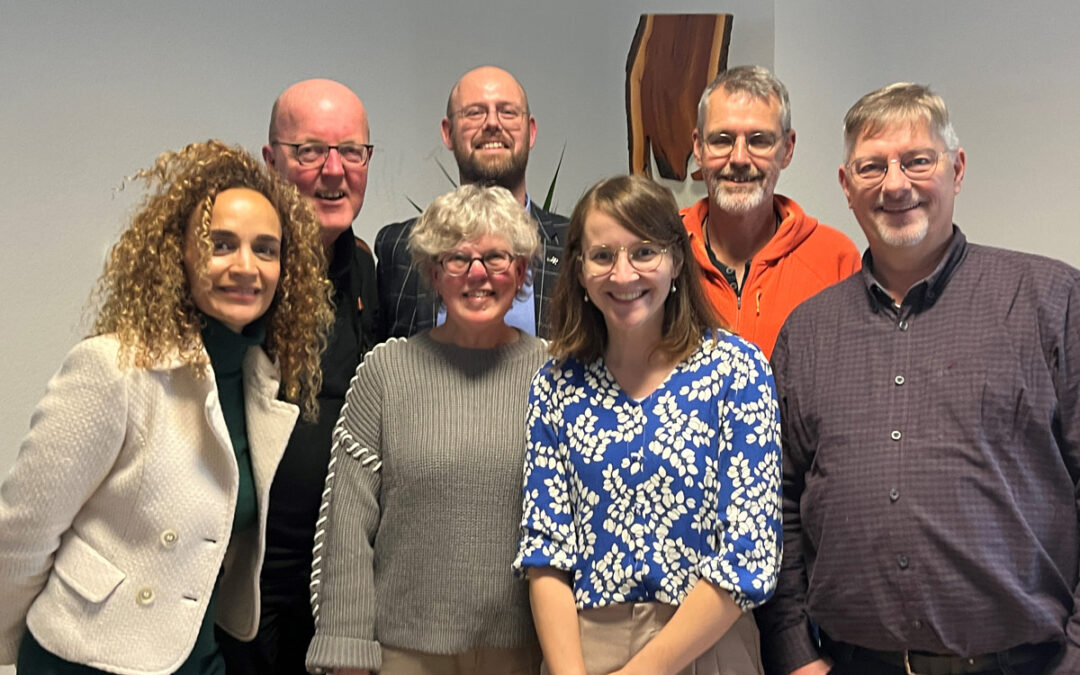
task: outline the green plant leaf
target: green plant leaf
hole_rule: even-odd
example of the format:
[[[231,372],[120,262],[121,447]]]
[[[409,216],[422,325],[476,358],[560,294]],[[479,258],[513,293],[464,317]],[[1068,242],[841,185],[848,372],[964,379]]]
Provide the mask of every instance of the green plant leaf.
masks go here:
[[[551,204],[557,180],[565,152],[566,146],[565,140],[564,142],[557,165],[543,204],[543,208],[546,212],[551,210]]]
[[[443,174],[455,189],[459,187],[457,181],[454,180],[451,175],[443,165],[438,157],[434,157],[434,160],[442,172]]]

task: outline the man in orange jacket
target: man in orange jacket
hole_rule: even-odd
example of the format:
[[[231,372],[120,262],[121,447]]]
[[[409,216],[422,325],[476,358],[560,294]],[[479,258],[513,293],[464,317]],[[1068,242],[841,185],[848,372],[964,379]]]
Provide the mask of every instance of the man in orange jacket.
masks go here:
[[[847,236],[807,215],[795,201],[773,193],[781,171],[791,163],[796,135],[790,124],[790,110],[787,89],[769,70],[756,66],[742,66],[722,72],[704,91],[698,106],[698,125],[694,132],[694,152],[708,187],[708,196],[680,212],[689,234],[693,251],[702,270],[705,293],[731,330],[758,345],[768,357],[787,315],[805,299],[860,269],[860,254]]]

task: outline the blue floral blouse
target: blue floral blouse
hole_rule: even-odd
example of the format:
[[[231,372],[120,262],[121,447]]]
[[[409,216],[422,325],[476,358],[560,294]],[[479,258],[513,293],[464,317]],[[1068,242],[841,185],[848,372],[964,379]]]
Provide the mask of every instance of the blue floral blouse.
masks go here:
[[[585,364],[573,359],[545,364],[533,379],[528,420],[529,441],[524,471],[522,535],[514,568],[519,575],[526,568],[548,566],[571,572],[576,606],[581,609],[619,603],[656,601],[679,606],[700,576],[726,591],[744,611],[764,603],[774,591],[781,553],[779,418],[771,369],[757,347],[723,331],[705,337],[697,351],[678,365],[654,392],[639,402],[622,391],[601,359]]]

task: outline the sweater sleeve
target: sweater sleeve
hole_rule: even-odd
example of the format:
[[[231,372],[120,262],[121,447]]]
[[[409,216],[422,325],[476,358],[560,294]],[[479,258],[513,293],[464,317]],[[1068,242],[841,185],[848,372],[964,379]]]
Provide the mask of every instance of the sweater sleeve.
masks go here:
[[[559,430],[563,423],[559,389],[563,371],[553,362],[549,362],[534,377],[530,393],[527,423],[527,446],[524,470],[523,509],[519,550],[512,567],[520,577],[528,567],[552,567],[566,571],[572,571],[577,563],[577,543],[570,497],[569,473],[570,469],[569,447],[559,440]]]
[[[0,664],[13,664],[25,629],[26,613],[48,578],[62,534],[68,530],[82,506],[106,478],[119,453],[125,437],[128,401],[125,374],[117,367],[115,343],[107,338],[95,338],[77,344],[49,384],[31,419],[30,430],[20,448],[16,462],[0,488],[0,606]]]
[[[745,611],[761,605],[771,596],[775,588],[781,554],[780,491],[780,430],[775,389],[769,365],[758,349],[736,338],[730,338],[738,341],[721,344],[729,355],[721,368],[730,368],[729,384],[719,402],[719,439],[716,524],[713,535],[714,553],[701,559],[698,566],[701,576],[729,593],[736,604]]]
[[[384,379],[380,376],[381,346],[371,352],[357,370],[333,432],[333,442],[314,539],[311,599],[316,631],[308,650],[306,664],[311,672],[322,672],[341,667],[377,669],[381,666],[381,651],[374,637],[375,597],[373,566],[373,545],[380,521],[382,396]]]

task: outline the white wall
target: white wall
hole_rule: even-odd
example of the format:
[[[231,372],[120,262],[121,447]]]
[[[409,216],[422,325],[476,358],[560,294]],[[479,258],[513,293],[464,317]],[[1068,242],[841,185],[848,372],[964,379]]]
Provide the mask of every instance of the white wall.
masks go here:
[[[559,211],[569,211],[582,191],[600,177],[627,171],[624,85],[626,56],[641,13],[657,10],[657,3],[638,0],[502,0],[417,1],[222,2],[199,0],[172,3],[102,0],[0,0],[0,327],[4,355],[0,363],[0,476],[12,465],[33,408],[68,349],[86,331],[79,316],[106,254],[139,196],[138,190],[115,192],[123,177],[149,164],[160,151],[215,136],[257,152],[266,139],[269,109],[281,89],[298,80],[318,76],[338,79],[357,91],[368,107],[375,150],[365,207],[353,228],[370,242],[381,225],[415,215],[405,195],[422,204],[450,187],[432,159],[455,166],[438,133],[450,86],[468,69],[486,62],[504,66],[523,82],[539,125],[538,143],[531,156],[529,182],[542,200],[564,141],[567,148],[555,198]],[[770,2],[731,0],[720,5],[702,0],[663,0],[664,12],[732,12],[734,16],[730,63],[772,63],[773,8]]]
[[[8,466],[46,381],[85,326],[78,319],[105,255],[139,196],[138,188],[117,193],[123,177],[150,163],[160,151],[215,136],[257,151],[265,141],[270,104],[286,85],[314,75],[335,78],[356,89],[368,107],[375,151],[365,206],[354,228],[370,242],[381,225],[416,215],[405,196],[423,204],[450,187],[432,158],[453,169],[453,157],[442,145],[438,130],[449,88],[466,69],[488,62],[505,66],[525,84],[540,128],[528,175],[535,194],[543,198],[564,141],[567,147],[555,201],[560,210],[569,211],[582,191],[599,178],[627,170],[624,94],[625,60],[640,15],[650,3],[634,0],[555,1],[540,3],[461,0],[454,2],[281,2],[269,13],[265,3],[64,1],[37,3],[0,0],[0,275],[0,321],[7,358],[0,359],[0,406],[8,412],[0,422],[0,469]],[[772,63],[772,5],[740,0],[722,8],[735,14],[731,61]],[[718,11],[702,1],[667,1],[663,11]]]
[[[564,141],[568,146],[555,201],[563,213],[594,180],[627,169],[624,88],[626,54],[641,12],[726,11],[735,15],[729,63],[773,66],[790,89],[798,141],[794,165],[783,174],[780,187],[820,218],[846,230],[861,247],[865,243],[846,208],[834,175],[840,160],[840,121],[844,111],[864,92],[902,78],[931,83],[948,101],[970,165],[956,218],[974,240],[1040,252],[1080,265],[1080,243],[1068,211],[1077,195],[1080,126],[1065,116],[1080,107],[1076,76],[1080,69],[1080,6],[1072,0],[1045,0],[1024,5],[992,1],[950,0],[867,3],[860,0],[729,0],[723,3],[673,0],[423,1],[216,2],[197,0],[179,3],[0,0],[0,289],[0,326],[5,354],[0,363],[0,473],[13,462],[32,409],[52,372],[84,329],[79,315],[104,257],[139,193],[115,191],[124,176],[151,162],[157,152],[214,136],[257,150],[265,140],[270,103],[285,86],[299,79],[325,75],[355,88],[368,106],[375,150],[366,205],[354,228],[370,241],[381,225],[413,215],[405,194],[422,204],[449,187],[431,158],[453,165],[438,136],[438,125],[450,86],[463,71],[482,63],[502,64],[522,80],[539,123],[539,138],[530,163],[529,182],[537,196],[545,190]]]
[[[1080,107],[1080,4],[1073,0],[1042,0],[1025,4],[995,0],[913,0],[885,3],[850,0],[776,0],[775,5],[775,70],[790,90],[797,141],[794,163],[783,175],[778,189],[795,197],[813,215],[846,231],[861,248],[866,242],[847,207],[837,181],[837,170],[842,161],[842,117],[861,95],[897,80],[927,83],[945,98],[968,162],[963,188],[957,200],[955,219],[970,240],[1048,255],[1080,266],[1080,239],[1075,201],[1080,195],[1080,129],[1075,116]]]

